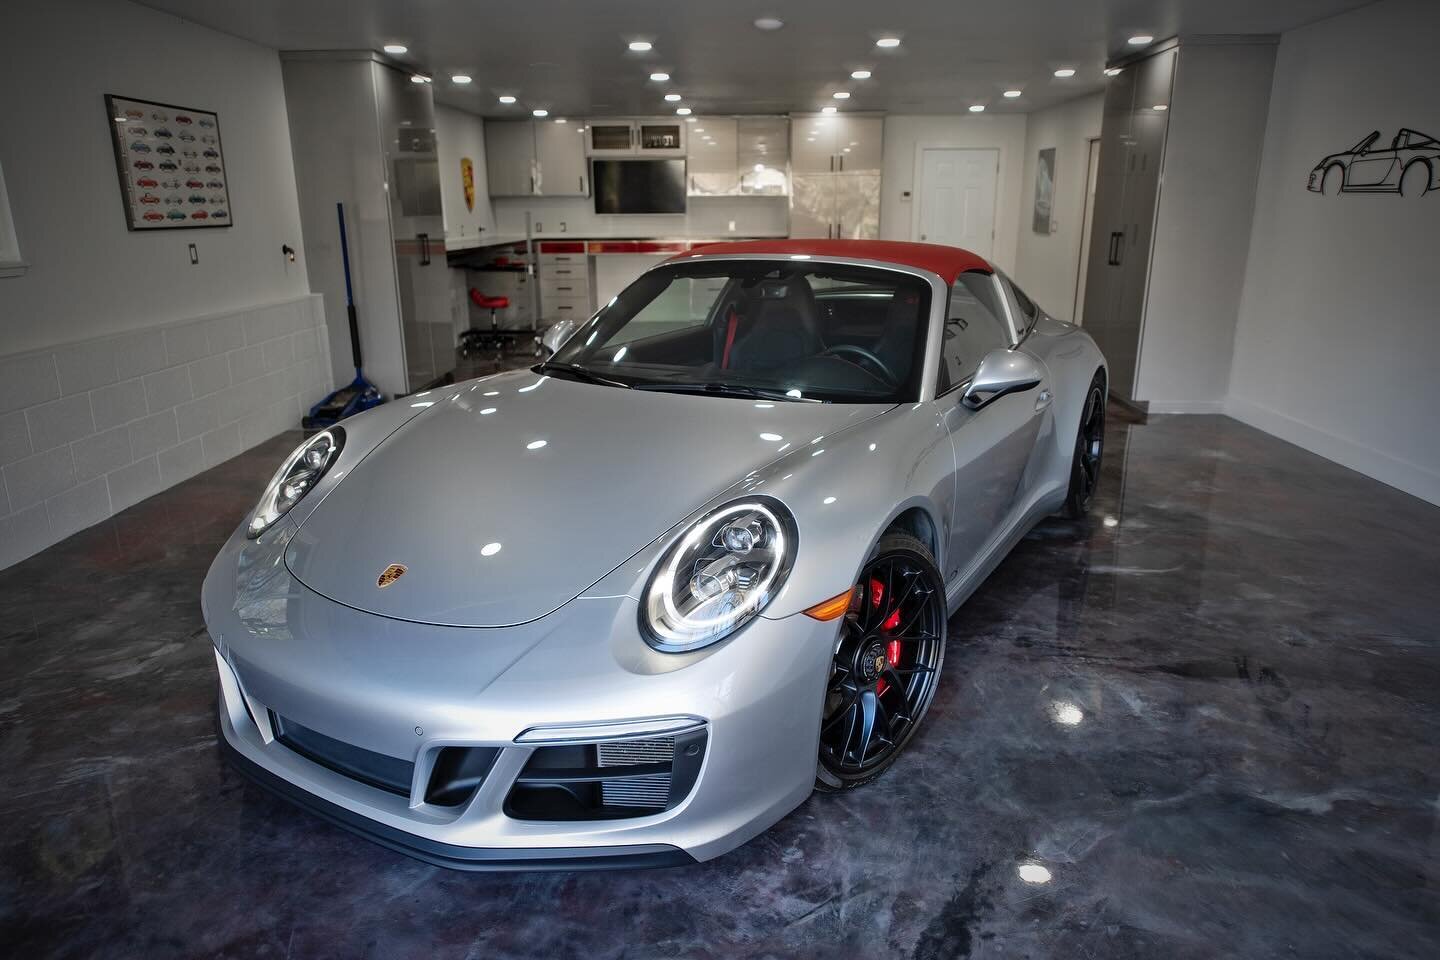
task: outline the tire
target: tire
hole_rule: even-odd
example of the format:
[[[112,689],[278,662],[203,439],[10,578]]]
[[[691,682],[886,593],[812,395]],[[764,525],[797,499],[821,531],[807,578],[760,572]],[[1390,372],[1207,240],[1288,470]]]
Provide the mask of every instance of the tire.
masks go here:
[[[1088,514],[1099,482],[1103,453],[1106,407],[1106,385],[1103,371],[1097,371],[1089,385],[1081,412],[1072,459],[1069,487],[1062,514],[1068,519],[1077,520]]]
[[[881,538],[862,568],[855,599],[840,628],[822,710],[816,789],[829,794],[857,788],[880,777],[900,756],[920,726],[937,689],[944,656],[947,614],[943,578],[927,545],[909,534],[891,531]],[[865,733],[867,713],[870,733]]]
[[[1337,163],[1326,168],[1322,175],[1321,188],[1321,193],[1325,195],[1337,195],[1342,192],[1344,180],[1344,167]]]
[[[1432,178],[1432,173],[1428,164],[1422,160],[1414,160],[1403,170],[1398,185],[1400,194],[1405,197],[1417,197],[1422,196],[1429,191]]]

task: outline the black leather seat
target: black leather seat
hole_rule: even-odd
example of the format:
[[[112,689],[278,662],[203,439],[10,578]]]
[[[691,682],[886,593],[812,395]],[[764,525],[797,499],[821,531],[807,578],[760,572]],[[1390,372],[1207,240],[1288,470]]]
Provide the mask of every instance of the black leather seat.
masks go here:
[[[920,297],[913,290],[897,287],[888,307],[883,330],[872,351],[886,366],[898,382],[903,382],[908,378],[913,361],[917,335],[923,324],[918,316]]]
[[[797,360],[820,353],[825,347],[820,335],[816,306],[812,290],[804,277],[794,277],[787,281],[763,281],[747,294],[743,302],[735,305],[734,336],[730,330],[731,321],[727,319],[718,332],[722,342],[717,352],[722,368],[740,371],[759,371],[787,365]],[[783,295],[776,296],[778,283],[784,285]]]

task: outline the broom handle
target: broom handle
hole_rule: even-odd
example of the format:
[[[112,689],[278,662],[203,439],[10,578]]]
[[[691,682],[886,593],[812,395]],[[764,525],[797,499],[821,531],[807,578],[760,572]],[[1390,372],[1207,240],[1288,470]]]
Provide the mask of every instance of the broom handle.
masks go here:
[[[352,285],[348,252],[348,246],[343,203],[337,202],[337,210],[346,292],[346,304],[352,350],[352,357],[357,376],[361,375],[362,361],[357,314],[353,299]]]

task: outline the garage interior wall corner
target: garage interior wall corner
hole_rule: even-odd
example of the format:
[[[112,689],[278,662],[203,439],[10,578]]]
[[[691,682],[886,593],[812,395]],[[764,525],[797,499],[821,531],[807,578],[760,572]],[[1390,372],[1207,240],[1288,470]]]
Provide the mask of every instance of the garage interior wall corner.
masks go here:
[[[1440,445],[1436,424],[1440,392],[1435,359],[1440,356],[1440,270],[1436,270],[1436,242],[1440,237],[1440,189],[1418,197],[1389,192],[1319,194],[1306,189],[1309,173],[1325,157],[1348,150],[1375,130],[1386,148],[1402,127],[1440,138],[1440,103],[1418,65],[1432,63],[1440,38],[1440,6],[1421,0],[1389,0],[1285,33],[1279,47],[1225,412],[1241,420],[1428,501],[1440,505]]]
[[[13,40],[0,61],[0,154],[26,271],[0,278],[0,565],[6,566],[299,423],[301,409],[330,388],[321,304],[311,293],[305,258],[288,261],[281,246],[304,251],[278,53],[125,0],[13,0],[4,7],[5,33]],[[215,112],[218,118],[233,219],[229,227],[140,231],[127,230],[104,95],[108,94]]]

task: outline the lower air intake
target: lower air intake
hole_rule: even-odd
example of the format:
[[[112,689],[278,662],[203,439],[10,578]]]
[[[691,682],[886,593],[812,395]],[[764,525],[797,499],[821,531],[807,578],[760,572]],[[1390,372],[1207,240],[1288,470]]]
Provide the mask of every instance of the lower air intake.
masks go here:
[[[601,781],[601,794],[604,805],[611,806],[665,809],[669,799],[671,782],[670,773],[664,775]],[[649,740],[610,742],[597,745],[598,765],[601,769],[659,763],[670,764],[673,760],[675,742],[673,736]]]
[[[536,748],[508,794],[504,808],[507,815],[520,820],[561,821],[618,819],[648,816],[674,808],[687,797],[697,781],[709,735],[704,727],[669,737],[546,746]]]

